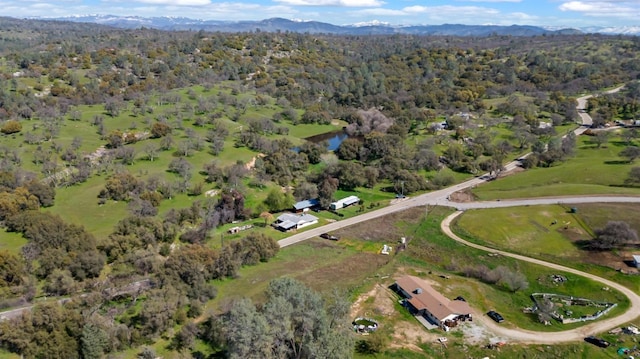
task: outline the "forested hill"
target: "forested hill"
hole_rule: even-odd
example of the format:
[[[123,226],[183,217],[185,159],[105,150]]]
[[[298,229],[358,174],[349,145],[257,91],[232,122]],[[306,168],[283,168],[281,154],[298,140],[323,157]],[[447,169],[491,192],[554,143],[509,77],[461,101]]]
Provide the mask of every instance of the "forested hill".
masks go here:
[[[368,97],[380,92],[388,94],[395,93],[398,82],[393,72],[408,70],[412,67],[425,65],[422,81],[402,84],[403,90],[411,92],[418,86],[424,86],[425,78],[437,78],[443,71],[446,86],[438,85],[431,94],[463,87],[470,77],[479,79],[482,90],[491,93],[512,93],[514,86],[529,90],[597,89],[604,83],[616,83],[632,77],[637,68],[634,50],[640,40],[635,37],[616,37],[592,34],[519,37],[493,35],[481,37],[391,35],[353,36],[258,33],[242,33],[232,34],[179,31],[166,32],[150,29],[124,30],[92,24],[0,18],[0,54],[16,62],[22,69],[65,65],[68,72],[83,66],[79,56],[90,56],[94,62],[108,49],[115,50],[108,57],[122,75],[131,69],[135,78],[126,82],[124,89],[142,82],[171,80],[170,88],[211,79],[241,79],[261,69],[260,76],[253,78],[260,88],[283,91],[286,83],[276,83],[277,78],[292,78],[312,93],[320,88],[335,99],[345,91],[335,91],[335,86],[342,87],[356,79],[334,82],[336,76],[352,76],[339,69],[351,69],[367,64],[372,75],[387,84],[369,92]],[[139,72],[160,74],[167,66],[171,71],[152,79]],[[96,69],[89,69],[88,77],[96,76]],[[430,60],[425,64],[424,56],[428,51]],[[426,94],[422,87],[420,96],[435,96]],[[174,70],[182,72],[178,77]],[[273,61],[265,66],[264,61]]]
[[[502,36],[332,35],[246,31],[238,33],[124,29],[81,23],[0,18],[0,244],[0,308],[36,304],[32,311],[0,323],[0,358],[7,350],[27,358],[99,358],[119,352],[142,352],[140,358],[158,357],[146,345],[162,351],[162,357],[223,357],[350,358],[353,348],[343,297],[323,302],[319,295],[294,280],[267,281],[266,276],[292,276],[306,281],[318,277],[317,289],[337,282],[349,291],[389,262],[372,251],[354,260],[355,249],[326,252],[327,244],[299,252],[299,265],[276,257],[282,271],[267,267],[272,256],[281,256],[276,239],[287,236],[268,225],[299,201],[318,198],[320,224],[347,218],[395,200],[396,193],[409,195],[439,188],[482,172],[501,172],[505,161],[531,149],[526,166],[552,166],[571,157],[577,141],[573,136],[560,137],[577,122],[576,97],[624,84],[628,85],[613,98],[598,96],[585,107],[597,123],[640,118],[638,105],[640,37],[581,35]],[[334,151],[305,138],[344,130],[351,136]],[[326,210],[334,200],[357,194],[363,201],[337,214]],[[366,263],[370,272],[323,260],[331,256],[347,263]],[[260,266],[260,278],[239,275],[243,266]],[[320,276],[312,272],[307,255],[327,270]],[[236,299],[240,295],[259,299],[259,303]],[[272,355],[254,351],[256,347],[274,350]],[[347,270],[360,276],[347,279]],[[64,307],[54,300],[64,297]]]

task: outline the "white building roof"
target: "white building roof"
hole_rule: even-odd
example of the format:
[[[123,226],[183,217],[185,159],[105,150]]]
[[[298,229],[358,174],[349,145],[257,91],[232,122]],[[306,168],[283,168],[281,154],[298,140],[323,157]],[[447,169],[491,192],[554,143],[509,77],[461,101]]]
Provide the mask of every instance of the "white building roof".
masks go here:
[[[286,213],[281,215],[277,218],[278,226],[285,229],[289,229],[302,224],[316,221],[319,219],[313,215],[307,214],[300,214]]]

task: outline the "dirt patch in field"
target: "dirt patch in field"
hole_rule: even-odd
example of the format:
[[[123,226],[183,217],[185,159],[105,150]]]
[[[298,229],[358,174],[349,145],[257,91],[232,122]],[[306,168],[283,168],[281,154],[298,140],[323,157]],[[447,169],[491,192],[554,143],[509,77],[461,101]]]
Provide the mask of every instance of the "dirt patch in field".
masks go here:
[[[475,195],[473,194],[471,189],[465,189],[460,191],[452,193],[449,197],[449,200],[452,202],[464,203],[476,201],[477,199]],[[498,178],[502,178],[514,174],[524,171],[524,169],[520,167],[517,167],[507,172],[503,172],[499,174]]]
[[[362,283],[363,280],[373,276],[375,272],[388,263],[391,257],[368,253],[358,253],[338,263],[332,263],[318,268],[312,271],[303,272],[298,279],[315,289],[324,291],[328,288],[337,287],[345,289],[354,287]]]
[[[397,320],[401,315],[395,307],[395,302],[397,298],[396,294],[391,291],[386,283],[382,284],[378,283],[368,292],[363,294],[352,304],[350,313],[351,318],[362,317],[376,318],[379,324],[381,330],[390,333],[391,340],[387,346],[391,349],[408,349],[417,352],[423,352],[418,344],[429,341],[434,341],[438,338],[436,334],[427,332],[423,326],[416,321],[411,321]],[[388,328],[389,325],[393,325],[393,328]],[[393,282],[390,278],[389,283]]]
[[[501,178],[515,174],[525,171],[526,170],[522,167],[518,166],[516,167],[515,167],[509,171],[504,172],[504,171],[499,174],[497,178]]]
[[[615,252],[617,253],[608,252],[592,251],[583,257],[585,262],[608,267],[623,273],[634,274],[638,274],[638,269],[631,265],[632,259],[632,255],[638,252]]]
[[[506,342],[507,340],[503,338],[496,335],[483,325],[479,323],[474,321],[475,322],[467,322],[460,326],[460,330],[464,333],[464,338],[466,343],[478,345],[483,344],[489,343],[494,344],[500,342]]]
[[[359,317],[369,317],[373,315],[388,316],[396,314],[396,311],[394,306],[395,294],[386,286],[378,283],[368,292],[362,295],[351,305],[350,316],[354,318]]]
[[[371,290],[359,296],[351,306],[350,313],[352,317],[377,315],[388,316],[392,316],[398,314],[394,304],[398,298],[397,294],[392,291],[389,287],[395,282],[395,278],[400,277],[404,275],[409,274],[407,268],[402,267],[397,269],[396,273],[391,277],[385,278],[382,282],[376,283]],[[422,278],[423,280],[432,285],[437,285],[431,280]],[[411,270],[413,275],[418,274]]]
[[[397,226],[399,222],[412,223],[417,223],[424,218],[424,207],[418,208],[411,208],[403,211],[397,212],[380,217],[373,220],[353,225],[339,230],[334,233],[340,237],[347,238],[354,238],[377,242],[383,242],[389,244],[395,243],[400,241],[399,231]]]
[[[267,155],[260,153],[258,155],[253,157],[250,161],[245,164],[245,168],[248,170],[252,170],[255,166],[255,165],[257,158],[263,158]]]
[[[352,319],[359,317],[369,317],[379,322],[379,330],[388,338],[387,349],[404,349],[423,354],[427,357],[433,357],[433,351],[442,346],[447,348],[437,340],[443,336],[448,339],[447,345],[466,346],[481,346],[503,342],[508,342],[507,338],[498,334],[486,323],[491,320],[482,316],[485,314],[476,309],[472,309],[473,321],[463,322],[449,333],[439,330],[430,331],[423,327],[417,320],[407,318],[406,313],[400,312],[404,309],[396,305],[398,297],[388,286],[392,283],[393,277],[376,284],[367,292],[360,295],[351,307],[350,314]],[[423,278],[440,291],[450,296],[463,292],[464,284],[449,286],[443,286],[432,280]],[[417,274],[406,268],[400,268],[394,277],[404,274]],[[425,353],[425,346],[431,348],[430,356]]]
[[[388,347],[392,349],[408,349],[412,351],[419,352],[424,351],[417,345],[426,342],[435,342],[439,338],[437,334],[427,332],[425,328],[420,325],[416,319],[415,323],[407,322],[400,322],[394,327],[394,331],[392,335],[392,339],[389,344]]]
[[[449,197],[449,200],[453,202],[463,203],[472,202],[476,200],[475,196],[473,194],[469,189],[465,189],[457,192],[452,193]]]

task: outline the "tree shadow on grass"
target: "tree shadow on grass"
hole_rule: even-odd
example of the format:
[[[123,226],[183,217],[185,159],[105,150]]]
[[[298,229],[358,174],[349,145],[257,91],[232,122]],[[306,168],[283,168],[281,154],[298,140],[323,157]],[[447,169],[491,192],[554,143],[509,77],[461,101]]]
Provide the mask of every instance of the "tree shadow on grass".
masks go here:
[[[593,253],[610,252],[624,250],[634,250],[640,248],[640,243],[628,243],[622,246],[615,246],[611,248],[606,248],[598,247],[597,242],[592,239],[581,239],[579,240],[573,241],[574,246],[575,246],[580,250]],[[628,265],[635,267],[633,261],[629,260],[630,261],[623,261]]]
[[[597,248],[593,246],[593,240],[591,239],[580,239],[582,240],[577,240],[572,243],[579,249],[579,250],[589,252],[604,252],[608,251],[608,250]]]
[[[616,147],[625,147],[630,146],[632,145],[628,142],[626,141],[622,141],[612,140],[608,142],[608,143]]]
[[[604,163],[610,165],[616,165],[627,164],[631,163],[627,160],[611,160],[607,161],[604,161]]]

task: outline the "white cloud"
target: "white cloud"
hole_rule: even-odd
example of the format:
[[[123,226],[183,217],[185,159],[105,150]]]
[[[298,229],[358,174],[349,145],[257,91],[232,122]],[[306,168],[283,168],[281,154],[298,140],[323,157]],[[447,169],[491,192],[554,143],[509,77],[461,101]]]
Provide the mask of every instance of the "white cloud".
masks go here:
[[[273,17],[317,19],[323,19],[322,15],[314,11],[307,11],[303,13],[291,6],[274,4],[267,6],[252,2],[220,2],[214,3],[210,0],[190,0],[186,1],[170,0],[102,0],[93,6],[88,5],[87,1],[73,0],[29,0],[0,0],[0,8],[3,16],[11,16],[19,18],[32,17],[43,17],[48,18],[78,15],[97,14],[123,16],[130,15],[144,17],[167,16],[178,16],[196,19],[211,19],[235,21],[248,20],[260,20]]]
[[[26,17],[58,17],[87,14],[134,15],[143,17],[166,16],[180,16],[198,19],[211,19],[235,21],[246,20],[259,20],[273,17],[296,18],[342,24],[351,24],[376,20],[398,24],[440,24],[444,23],[509,25],[518,24],[568,26],[576,27],[596,25],[600,26],[635,25],[640,17],[640,0],[547,0],[556,8],[537,11],[532,10],[521,0],[453,0],[442,6],[438,6],[427,0],[221,0],[0,0],[0,7],[3,16]],[[511,12],[504,11],[501,5],[509,5]]]
[[[407,15],[405,11],[403,10],[399,10],[383,8],[370,8],[372,9],[367,9],[351,13],[357,16],[356,17],[360,15],[360,14],[377,16],[392,16],[396,17],[405,16]]]
[[[137,2],[145,4],[157,5],[166,6],[199,6],[208,5],[211,3],[210,0],[134,0]]]
[[[328,6],[351,7],[375,7],[382,6],[384,2],[376,0],[275,0],[275,1],[289,5],[294,6]]]
[[[510,17],[515,18],[520,20],[519,23],[522,21],[530,22],[539,20],[539,17],[534,15],[529,14],[520,12],[514,12],[509,14]]]
[[[457,1],[475,2],[494,3],[506,3],[504,2],[513,3],[519,3],[523,0],[459,0]]]
[[[601,16],[627,18],[640,16],[640,7],[637,0],[633,1],[623,0],[614,0],[610,1],[571,1],[563,3],[559,7],[560,11],[577,12],[584,14],[582,15],[597,17]]]
[[[23,0],[20,2],[27,3],[47,3],[47,4],[52,1],[49,0]],[[78,3],[78,4],[82,2],[81,0],[59,0],[53,2],[60,3]],[[55,4],[54,4],[50,4],[48,5],[55,6]]]
[[[44,3],[38,2],[40,3],[35,3],[29,6],[29,8],[35,9],[38,10],[53,9],[57,7],[56,6],[52,4],[48,3]]]
[[[494,16],[499,14],[500,12],[495,9],[471,6],[451,6],[447,5],[443,6],[435,6],[431,7],[419,5],[414,5],[399,10],[381,9],[383,8],[371,9],[366,9],[359,11],[360,13],[373,14],[379,14],[399,16],[412,16],[425,14],[430,16],[451,18],[454,19],[459,16],[478,16],[482,15],[489,16]]]
[[[539,24],[541,20],[539,16],[522,12],[516,12],[504,13],[495,8],[474,6],[453,6],[449,5],[441,6],[429,6],[415,5],[396,10],[384,8],[379,8],[356,10],[347,13],[351,18],[360,20],[364,19],[381,18],[388,22],[390,18],[396,18],[398,22],[406,24],[440,24],[447,23],[484,25],[489,24],[500,25],[527,24],[534,25]]]

